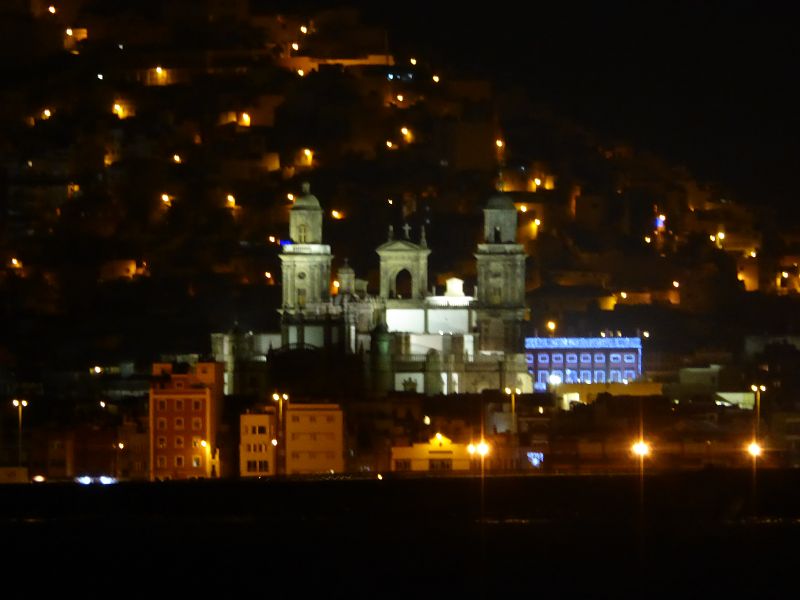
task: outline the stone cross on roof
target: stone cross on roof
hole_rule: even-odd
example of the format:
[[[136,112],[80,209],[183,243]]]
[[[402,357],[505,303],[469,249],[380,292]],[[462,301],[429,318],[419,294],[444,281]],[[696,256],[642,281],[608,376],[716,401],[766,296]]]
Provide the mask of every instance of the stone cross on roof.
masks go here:
[[[405,238],[405,239],[409,239],[410,237],[410,232],[411,226],[407,223],[406,222],[402,228],[404,232]]]

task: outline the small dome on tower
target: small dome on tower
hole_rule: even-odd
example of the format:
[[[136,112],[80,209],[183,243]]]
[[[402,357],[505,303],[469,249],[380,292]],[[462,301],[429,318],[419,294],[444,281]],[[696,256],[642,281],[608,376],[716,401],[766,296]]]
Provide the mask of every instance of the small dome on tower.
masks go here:
[[[303,209],[313,209],[322,210],[318,199],[314,195],[310,193],[310,184],[306,182],[302,184],[302,195],[295,200],[292,210]]]

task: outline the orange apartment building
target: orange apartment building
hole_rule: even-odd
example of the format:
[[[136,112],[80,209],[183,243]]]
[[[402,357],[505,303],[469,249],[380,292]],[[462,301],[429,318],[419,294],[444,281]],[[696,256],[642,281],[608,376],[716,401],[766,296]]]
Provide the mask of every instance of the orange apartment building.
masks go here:
[[[154,363],[152,372],[153,378],[150,388],[149,416],[150,446],[150,480],[175,479],[187,479],[199,477],[220,477],[219,454],[217,447],[217,437],[222,405],[224,363],[198,363],[184,370],[170,363]]]

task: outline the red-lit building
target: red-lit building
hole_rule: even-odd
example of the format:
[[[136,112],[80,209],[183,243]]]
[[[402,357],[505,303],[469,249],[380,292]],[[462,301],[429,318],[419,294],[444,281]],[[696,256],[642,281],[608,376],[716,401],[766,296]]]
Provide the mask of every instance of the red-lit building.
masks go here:
[[[154,363],[153,368],[153,379],[150,389],[149,421],[151,462],[150,479],[185,479],[199,477],[220,477],[217,438],[223,394],[223,382],[224,364],[213,362],[209,363],[199,363],[184,370],[169,363]]]

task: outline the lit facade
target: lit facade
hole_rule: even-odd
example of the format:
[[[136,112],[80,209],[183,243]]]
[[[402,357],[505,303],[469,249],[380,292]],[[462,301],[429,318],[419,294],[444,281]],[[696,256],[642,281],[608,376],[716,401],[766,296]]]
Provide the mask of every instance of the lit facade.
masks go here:
[[[178,373],[171,363],[154,363],[153,368],[153,379],[150,390],[149,411],[150,452],[151,456],[150,479],[188,479],[198,477],[219,477],[220,473],[217,446],[217,437],[223,393],[223,382],[224,364],[214,363],[197,363],[186,373]]]
[[[575,384],[580,383],[622,383],[636,381],[642,376],[642,346],[640,338],[621,337],[611,338],[535,338],[525,338],[525,356],[528,369],[533,379],[535,388],[541,390],[553,383]]]
[[[271,440],[277,440],[277,422],[274,408],[267,408],[264,412],[256,413],[245,413],[240,416],[240,423],[241,433],[239,449],[239,472],[241,477],[252,477],[273,476],[276,472],[276,447]]]
[[[343,414],[341,408],[334,404],[289,404],[284,408],[285,423],[286,465],[285,474],[296,474],[340,473],[344,471],[344,451]]]
[[[455,443],[441,434],[437,434],[426,443],[419,443],[408,446],[397,446],[391,448],[391,471],[408,472],[432,472],[447,473],[453,471],[471,470],[473,457],[468,450],[468,445]]]

